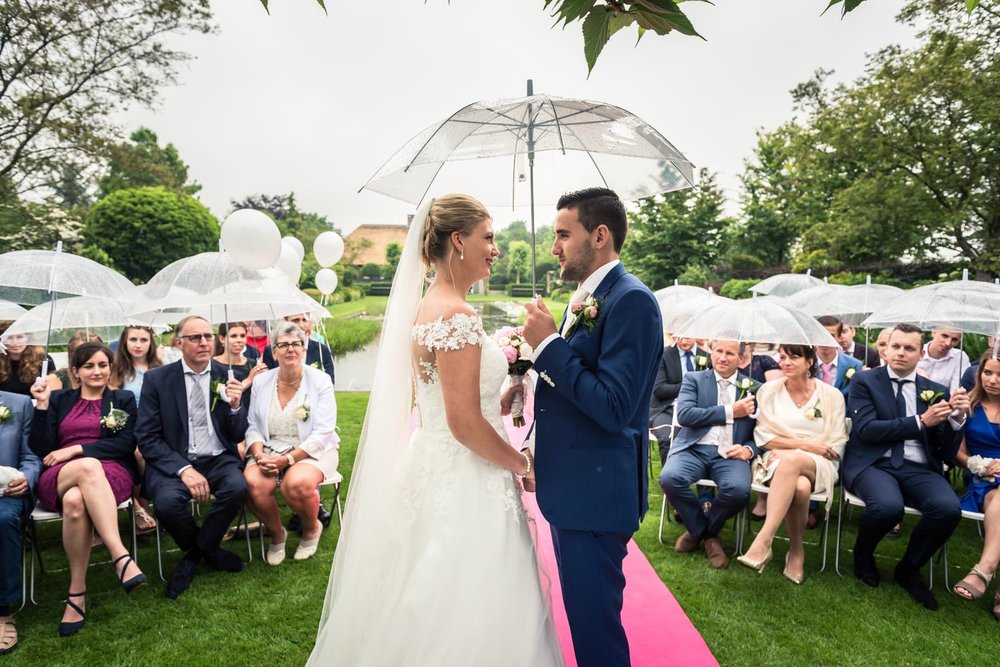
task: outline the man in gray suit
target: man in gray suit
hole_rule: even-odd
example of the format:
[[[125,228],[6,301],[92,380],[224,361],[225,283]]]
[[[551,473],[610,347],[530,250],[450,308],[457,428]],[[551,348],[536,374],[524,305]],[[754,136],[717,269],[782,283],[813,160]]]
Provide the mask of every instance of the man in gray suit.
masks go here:
[[[18,638],[11,611],[11,605],[22,597],[22,527],[26,514],[30,512],[31,490],[35,485],[41,470],[41,463],[29,448],[28,442],[33,413],[32,401],[27,396],[0,391],[0,466],[15,468],[20,472],[0,492],[0,654],[8,653],[17,646]]]
[[[719,569],[728,566],[728,559],[718,534],[728,518],[736,514],[748,501],[750,489],[750,461],[759,451],[753,441],[755,402],[753,394],[737,387],[745,380],[752,381],[736,372],[746,344],[722,340],[715,342],[711,357],[713,369],[685,374],[676,405],[677,421],[681,428],[676,434],[660,476],[660,484],[671,504],[677,509],[687,530],[677,540],[675,551],[694,552],[702,542],[711,567]],[[700,478],[711,478],[719,487],[718,494],[707,513],[703,512],[691,487]]]

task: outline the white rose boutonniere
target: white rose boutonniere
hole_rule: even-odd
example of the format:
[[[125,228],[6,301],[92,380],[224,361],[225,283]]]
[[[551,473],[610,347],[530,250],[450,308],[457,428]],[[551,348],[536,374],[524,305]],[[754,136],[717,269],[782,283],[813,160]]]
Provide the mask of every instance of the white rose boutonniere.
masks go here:
[[[919,393],[919,399],[929,406],[931,406],[943,398],[945,392],[928,389]]]
[[[695,365],[701,370],[705,370],[708,366],[708,357],[701,355],[695,355],[694,360],[695,358]]]
[[[6,423],[13,415],[13,414],[9,407],[2,403],[0,403],[0,424]]]
[[[739,392],[736,400],[741,400],[748,395],[755,394],[762,384],[755,381],[751,378],[747,377],[743,377],[735,380],[735,385]]]
[[[308,395],[303,400],[302,404],[297,407],[295,411],[295,417],[301,421],[305,421],[309,419],[311,411],[308,402]]]
[[[822,419],[823,414],[820,408],[819,399],[813,405],[805,409],[804,415],[807,420],[812,421]]]
[[[315,361],[310,364],[309,365],[313,368],[320,370],[322,370],[322,366],[320,362],[321,361]]]
[[[115,434],[124,428],[129,416],[124,410],[115,407],[112,401],[108,414],[104,416],[100,419],[100,425]]]
[[[855,374],[857,369],[853,367],[846,370],[842,380],[838,388],[842,389],[848,385]]]

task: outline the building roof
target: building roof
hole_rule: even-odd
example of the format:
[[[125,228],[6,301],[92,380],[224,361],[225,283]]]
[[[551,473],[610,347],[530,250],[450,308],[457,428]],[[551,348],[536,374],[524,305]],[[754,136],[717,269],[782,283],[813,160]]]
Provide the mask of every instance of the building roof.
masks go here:
[[[371,243],[360,248],[351,263],[355,266],[362,266],[369,263],[381,265],[386,264],[386,249],[389,244],[395,242],[402,246],[406,240],[407,230],[406,225],[388,224],[366,224],[358,227],[346,236],[345,242],[348,248],[359,246],[366,240]]]

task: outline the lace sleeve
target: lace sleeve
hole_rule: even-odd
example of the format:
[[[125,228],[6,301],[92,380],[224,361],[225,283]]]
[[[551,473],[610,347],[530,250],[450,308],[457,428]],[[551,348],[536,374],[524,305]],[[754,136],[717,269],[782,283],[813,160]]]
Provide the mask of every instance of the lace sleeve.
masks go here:
[[[418,324],[413,327],[412,338],[419,344],[431,351],[444,350],[457,350],[468,345],[481,345],[484,334],[481,322],[478,316],[473,316],[462,313],[456,313],[446,319],[442,318],[423,324]]]

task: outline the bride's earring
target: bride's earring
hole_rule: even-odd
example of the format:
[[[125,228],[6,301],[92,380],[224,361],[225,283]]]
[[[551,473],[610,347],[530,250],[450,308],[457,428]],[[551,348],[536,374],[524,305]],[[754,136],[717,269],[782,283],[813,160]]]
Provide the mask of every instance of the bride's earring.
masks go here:
[[[460,260],[464,260],[464,250],[463,248],[460,252]]]

